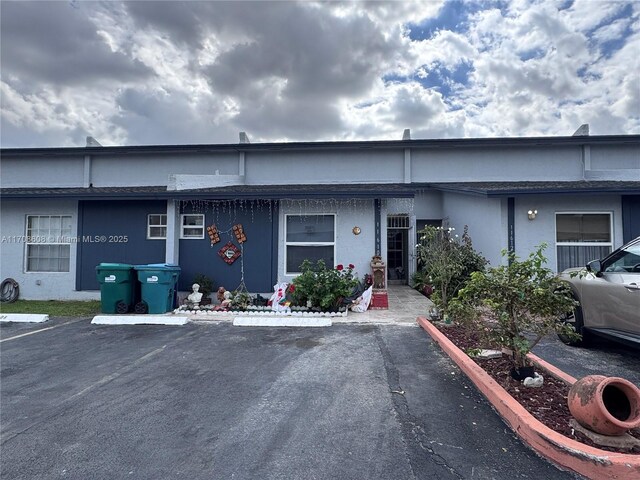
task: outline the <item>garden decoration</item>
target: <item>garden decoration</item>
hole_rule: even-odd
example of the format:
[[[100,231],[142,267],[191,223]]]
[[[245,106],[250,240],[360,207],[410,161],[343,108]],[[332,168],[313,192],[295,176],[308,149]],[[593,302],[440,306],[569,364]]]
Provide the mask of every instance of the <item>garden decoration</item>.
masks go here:
[[[241,224],[237,224],[232,227],[233,232],[238,242],[238,243],[243,244],[247,239],[242,226]]]
[[[581,426],[603,435],[618,436],[622,435],[628,430],[640,427],[640,389],[629,381],[618,377],[607,377],[599,375],[592,375],[581,378],[571,386],[567,399],[570,412]]]

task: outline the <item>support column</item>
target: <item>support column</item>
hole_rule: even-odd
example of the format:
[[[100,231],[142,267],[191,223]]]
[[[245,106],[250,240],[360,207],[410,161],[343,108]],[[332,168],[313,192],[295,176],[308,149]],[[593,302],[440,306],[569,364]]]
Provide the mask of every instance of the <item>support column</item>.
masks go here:
[[[179,264],[179,248],[180,226],[180,208],[179,201],[169,199],[171,200],[167,200],[167,228],[166,241],[165,262],[169,264]]]
[[[509,254],[515,253],[515,197],[508,197],[507,204],[507,214],[508,236],[508,250]],[[509,257],[509,264],[513,263],[511,257]]]

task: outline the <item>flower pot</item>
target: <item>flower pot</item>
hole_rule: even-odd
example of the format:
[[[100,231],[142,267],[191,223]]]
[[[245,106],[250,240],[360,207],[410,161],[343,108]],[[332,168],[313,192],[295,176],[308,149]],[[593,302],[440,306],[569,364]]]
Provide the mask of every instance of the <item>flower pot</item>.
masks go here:
[[[640,427],[640,389],[627,380],[617,377],[607,377],[599,375],[589,375],[575,382],[570,389],[568,396],[568,403],[569,409],[574,418],[584,427],[603,435],[619,436],[624,434],[627,430]]]
[[[512,368],[510,373],[512,377],[516,380],[521,381],[528,377],[534,377],[535,374],[533,366],[525,366],[527,367]]]

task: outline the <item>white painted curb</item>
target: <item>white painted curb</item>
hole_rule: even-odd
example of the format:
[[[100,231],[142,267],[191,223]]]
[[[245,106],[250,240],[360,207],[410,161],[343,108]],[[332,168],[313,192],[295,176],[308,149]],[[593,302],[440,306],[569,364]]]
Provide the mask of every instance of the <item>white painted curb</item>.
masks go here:
[[[324,327],[333,325],[331,319],[326,317],[312,318],[303,318],[287,316],[283,317],[235,317],[233,323],[234,326],[271,326],[280,327]]]
[[[43,314],[0,314],[0,322],[21,322],[38,323],[45,322],[49,320],[49,315]]]
[[[179,316],[173,315],[169,316],[157,315],[128,315],[124,316],[112,315],[102,315],[93,317],[92,324],[109,325],[141,325],[146,324],[169,325],[184,325],[190,321],[187,316]]]

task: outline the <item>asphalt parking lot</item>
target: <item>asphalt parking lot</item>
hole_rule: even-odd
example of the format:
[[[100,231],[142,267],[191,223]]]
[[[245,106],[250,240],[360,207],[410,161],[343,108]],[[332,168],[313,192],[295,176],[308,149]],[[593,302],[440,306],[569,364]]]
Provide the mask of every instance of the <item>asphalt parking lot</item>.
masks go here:
[[[55,319],[45,324],[31,325],[1,324],[1,386],[0,438],[2,457],[0,476],[4,479],[97,479],[130,478],[231,479],[574,479],[537,456],[518,440],[464,376],[418,326],[370,325],[340,325],[321,329],[243,328],[222,324],[191,324],[181,327],[149,326],[94,326],[86,320]]]

